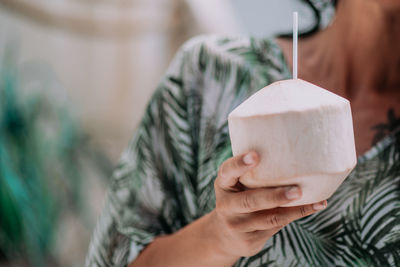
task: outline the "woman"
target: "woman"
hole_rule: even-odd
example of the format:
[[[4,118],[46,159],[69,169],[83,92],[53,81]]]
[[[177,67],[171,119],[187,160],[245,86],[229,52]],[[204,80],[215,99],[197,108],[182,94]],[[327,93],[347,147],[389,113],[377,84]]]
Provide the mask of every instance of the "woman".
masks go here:
[[[256,166],[259,160],[255,151],[232,158],[227,125],[227,116],[231,110],[257,90],[275,81],[290,78],[290,41],[283,38],[263,40],[239,38],[199,37],[188,42],[176,56],[149,105],[140,127],[115,173],[106,207],[97,227],[89,251],[87,266],[264,266],[270,264],[280,266],[312,265],[317,266],[342,265],[400,265],[400,162],[399,119],[394,115],[400,111],[400,3],[396,0],[348,0],[337,2],[336,14],[332,26],[299,41],[300,77],[348,98],[352,104],[357,151],[360,156],[357,167],[329,201],[304,206],[287,208],[278,207],[300,197],[302,191],[295,185],[290,187],[243,190],[238,181],[239,177]],[[378,138],[388,135],[369,150],[374,135]],[[377,134],[370,130],[373,125],[378,130]],[[384,123],[387,115],[390,123]]]

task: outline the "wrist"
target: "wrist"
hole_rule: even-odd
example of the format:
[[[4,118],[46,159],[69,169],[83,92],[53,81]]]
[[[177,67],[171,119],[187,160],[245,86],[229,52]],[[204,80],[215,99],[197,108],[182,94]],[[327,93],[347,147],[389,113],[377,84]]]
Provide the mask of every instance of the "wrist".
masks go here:
[[[214,210],[206,215],[205,216],[205,220],[206,226],[203,228],[205,232],[204,235],[208,237],[207,239],[211,241],[209,246],[216,258],[215,261],[221,263],[220,267],[221,266],[232,266],[240,257],[231,253],[233,252],[229,250],[229,243],[227,240],[227,234],[223,226],[217,217],[217,213]]]

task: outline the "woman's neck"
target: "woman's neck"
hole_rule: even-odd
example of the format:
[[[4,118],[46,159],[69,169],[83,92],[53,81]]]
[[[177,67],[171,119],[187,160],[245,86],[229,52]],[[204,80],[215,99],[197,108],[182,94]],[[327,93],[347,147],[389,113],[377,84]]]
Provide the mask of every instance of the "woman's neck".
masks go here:
[[[299,40],[299,77],[321,86],[350,99],[354,99],[365,90],[385,90],[400,89],[400,15],[398,10],[391,12],[383,9],[377,1],[353,0],[340,1],[333,24],[326,29],[311,37]],[[291,41],[279,39],[278,42],[283,49],[285,56],[291,65]]]

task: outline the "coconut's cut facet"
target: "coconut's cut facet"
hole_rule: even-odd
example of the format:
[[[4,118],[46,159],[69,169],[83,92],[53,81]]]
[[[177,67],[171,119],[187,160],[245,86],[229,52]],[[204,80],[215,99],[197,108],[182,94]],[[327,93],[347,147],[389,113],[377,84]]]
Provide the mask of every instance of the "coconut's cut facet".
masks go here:
[[[238,155],[253,150],[257,151],[260,156],[260,163],[255,169],[240,178],[240,182],[248,188],[271,187],[290,185],[299,185],[302,190],[302,198],[285,206],[294,206],[318,202],[329,198],[336,190],[356,165],[356,157],[353,128],[350,104],[348,100],[322,88],[300,79],[276,82],[258,91],[250,97],[230,113],[228,119],[233,155]]]

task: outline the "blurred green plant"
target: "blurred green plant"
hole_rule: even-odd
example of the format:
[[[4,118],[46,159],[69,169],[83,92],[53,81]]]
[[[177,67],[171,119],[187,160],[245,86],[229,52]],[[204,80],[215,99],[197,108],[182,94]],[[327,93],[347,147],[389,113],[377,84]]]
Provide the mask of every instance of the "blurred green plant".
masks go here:
[[[62,211],[67,208],[80,209],[82,205],[80,185],[82,168],[80,161],[80,156],[87,146],[85,135],[80,131],[78,125],[69,114],[66,108],[58,104],[54,97],[50,97],[47,77],[37,77],[42,75],[31,74],[28,81],[21,78],[21,68],[17,65],[16,49],[11,46],[7,46],[2,57],[0,54],[0,261],[7,261],[17,258],[24,258],[31,266],[44,266],[46,257],[51,247],[57,224],[57,219]],[[30,90],[34,87],[41,87],[40,90]],[[31,68],[35,74],[35,68]]]

